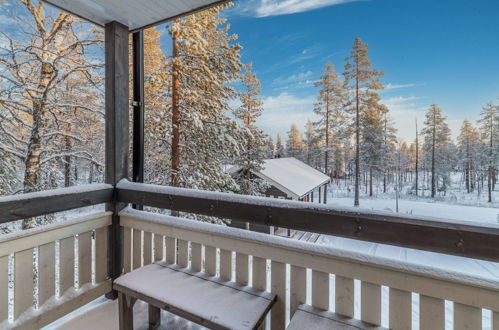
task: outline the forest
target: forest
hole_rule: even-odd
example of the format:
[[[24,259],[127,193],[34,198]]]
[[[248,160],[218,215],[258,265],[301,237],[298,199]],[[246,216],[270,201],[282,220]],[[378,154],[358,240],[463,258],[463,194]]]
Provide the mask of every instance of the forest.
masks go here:
[[[275,141],[255,124],[265,110],[260,93],[260,84],[252,64],[242,62],[242,46],[221,13],[228,4],[209,9],[175,21],[161,28],[151,28],[144,31],[145,77],[145,182],[163,185],[256,195],[263,194],[266,185],[248,174],[261,168],[264,158],[295,157],[330,176],[332,180],[323,200],[346,193],[353,195],[353,206],[361,205],[361,198],[393,193],[404,198],[420,197],[438,199],[457,189],[479,201],[493,203],[498,178],[499,138],[499,106],[493,101],[484,105],[478,122],[464,121],[457,139],[453,141],[444,110],[436,104],[429,105],[425,117],[414,119],[415,141],[399,139],[387,106],[382,103],[383,73],[370,62],[367,43],[356,37],[345,63],[324,63],[322,77],[314,83],[318,93],[315,108],[310,110],[319,120],[293,124],[286,136],[278,135]],[[17,194],[103,181],[104,136],[103,53],[103,30],[33,0],[19,0],[2,7],[13,22],[11,28],[0,32],[0,196]],[[244,169],[239,177],[232,177],[222,169],[229,164],[238,164]],[[167,54],[161,46],[161,33],[167,33],[172,41]],[[30,228],[50,219],[23,220],[22,228]],[[230,106],[237,99],[239,107]]]

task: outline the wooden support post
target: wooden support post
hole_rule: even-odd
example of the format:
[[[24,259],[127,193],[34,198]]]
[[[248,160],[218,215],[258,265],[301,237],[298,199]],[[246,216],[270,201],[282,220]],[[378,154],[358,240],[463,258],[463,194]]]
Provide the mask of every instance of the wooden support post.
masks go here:
[[[161,311],[159,308],[149,304],[148,307],[149,321],[148,319],[149,324],[149,328],[147,329],[155,329],[159,327],[161,323]]]
[[[144,55],[143,50],[144,42],[143,31],[138,31],[133,33],[132,38],[132,48],[133,68],[132,72],[133,82],[133,127],[132,176],[133,182],[143,182],[144,174],[144,89]],[[143,210],[143,205],[133,205],[135,209]]]
[[[129,31],[128,27],[114,21],[105,25],[105,166],[105,182],[115,186],[121,179],[128,177],[129,129],[129,117],[128,113],[129,103],[129,75],[128,46],[129,42],[128,37]],[[108,205],[107,209],[113,212],[113,217],[109,232],[108,266],[109,277],[114,280],[122,273],[122,244],[123,244],[118,213],[125,205],[115,202]],[[112,299],[116,299],[117,295],[114,291],[106,295]]]
[[[321,187],[319,187],[318,196],[318,202],[321,203],[321,198],[322,196],[321,191]]]
[[[128,296],[121,292],[118,293],[119,315],[119,330],[133,330],[133,308],[136,298]]]

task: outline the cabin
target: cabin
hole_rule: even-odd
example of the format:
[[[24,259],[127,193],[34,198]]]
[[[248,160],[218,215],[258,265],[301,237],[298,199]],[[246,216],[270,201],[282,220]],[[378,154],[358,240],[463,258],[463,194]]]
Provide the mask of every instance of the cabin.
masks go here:
[[[314,202],[314,193],[317,192],[317,201],[321,202],[323,187],[330,182],[330,177],[317,170],[303,162],[293,157],[277,158],[263,160],[261,171],[252,171],[251,175],[264,181],[268,184],[268,188],[263,194],[268,197],[309,202]],[[278,232],[273,227],[257,224],[249,224],[244,222],[232,221],[230,225],[237,228],[247,228],[255,231],[272,234]],[[232,166],[226,170],[232,175],[241,175],[242,170],[241,166]],[[291,230],[285,230],[285,232],[291,234]]]
[[[415,323],[422,329],[444,329],[450,319],[454,329],[499,329],[499,281],[474,277],[465,270],[447,270],[346,251],[339,246],[323,246],[245,230],[145,211],[142,206],[293,229],[423,251],[429,255],[444,254],[475,260],[499,262],[499,226],[363,210],[272,198],[239,195],[143,184],[143,121],[144,115],[143,72],[143,28],[183,16],[222,2],[213,0],[91,0],[45,0],[50,4],[103,27],[105,32],[105,184],[97,184],[10,196],[0,198],[0,219],[2,223],[96,205],[105,205],[105,210],[84,216],[72,211],[65,221],[0,237],[0,329],[38,329],[69,316],[71,320],[59,329],[99,329],[170,328],[256,329],[266,327],[274,330],[291,329],[381,329],[383,314],[390,329],[411,329]],[[133,86],[133,133],[129,135],[129,86]],[[132,74],[129,75],[129,51],[133,54]],[[303,189],[295,195],[301,198],[308,192]],[[133,38],[133,48],[129,50],[129,34]]]
[[[252,171],[252,175],[265,181],[270,187],[265,191],[264,195],[269,197],[289,199],[303,201],[314,201],[314,192],[317,191],[320,200],[322,187],[330,182],[330,178],[326,175],[303,162],[293,157],[286,158],[276,158],[263,160],[262,169],[259,171]],[[227,170],[231,175],[238,174],[242,171],[241,166],[233,166]]]

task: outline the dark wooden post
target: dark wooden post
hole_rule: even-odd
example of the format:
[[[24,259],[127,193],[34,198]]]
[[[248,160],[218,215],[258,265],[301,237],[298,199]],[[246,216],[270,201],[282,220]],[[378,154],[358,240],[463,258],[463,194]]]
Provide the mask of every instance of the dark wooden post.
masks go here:
[[[133,68],[132,72],[133,88],[133,131],[132,166],[132,176],[133,182],[144,182],[144,103],[144,57],[143,48],[144,44],[143,31],[138,31],[133,33],[132,38],[132,48]],[[143,209],[143,205],[133,205],[134,208],[141,210]]]
[[[128,38],[129,28],[117,22],[112,22],[105,25],[105,165],[105,182],[115,186],[121,179],[128,177],[129,129],[129,65]],[[109,231],[108,272],[111,279],[117,278],[122,273],[122,247],[123,243],[118,212],[123,208],[124,204],[113,202],[106,207],[113,212],[112,224]],[[116,299],[117,295],[114,291],[107,294],[108,298]]]
[[[321,193],[321,186],[319,186],[318,197],[318,202],[321,203],[321,196],[322,198]]]

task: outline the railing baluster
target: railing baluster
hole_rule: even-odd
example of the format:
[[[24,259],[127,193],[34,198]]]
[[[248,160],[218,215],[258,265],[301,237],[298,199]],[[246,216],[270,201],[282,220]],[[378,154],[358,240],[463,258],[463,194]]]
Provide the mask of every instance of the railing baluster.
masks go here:
[[[39,278],[38,301],[40,307],[50,298],[55,295],[55,243],[51,242],[40,246],[38,259],[39,263],[39,270],[38,274]]]
[[[244,285],[248,285],[249,277],[249,258],[247,254],[240,253],[236,253],[236,282],[241,284]]]
[[[291,265],[291,270],[290,277],[291,275],[290,284],[290,318],[292,318],[297,309],[300,304],[306,303],[306,269],[302,267]]]
[[[191,255],[192,253],[191,268],[195,271],[200,272],[202,267],[202,248],[200,244],[191,242]]]
[[[283,263],[272,261],[271,264],[271,292],[277,295],[277,299],[275,304],[272,308],[271,313],[271,330],[278,330],[285,329],[285,308],[286,286],[286,265]]]
[[[143,240],[144,238],[143,247],[143,265],[147,265],[152,263],[152,234],[153,233],[144,231],[144,233]]]
[[[216,274],[217,263],[216,256],[217,252],[215,247],[207,246],[205,246],[205,272],[211,276],[215,276]]]
[[[444,300],[436,298],[423,295],[420,295],[420,329],[431,330],[444,329],[445,323],[444,311],[445,312]]]
[[[454,303],[454,330],[480,329],[482,328],[482,313],[481,309],[474,307],[461,304],[457,303]]]
[[[132,238],[132,233],[133,229],[129,227],[124,227],[124,272],[127,273],[131,271],[132,269],[132,243],[133,245]]]
[[[60,246],[59,273],[59,295],[62,296],[65,292],[69,288],[73,287],[74,283],[74,237],[72,236],[67,238],[60,240]]]
[[[371,323],[375,325],[381,325],[381,287],[382,286],[363,281],[361,283],[361,320]]]
[[[335,312],[345,316],[352,317],[354,316],[354,281],[353,279],[335,275]]]
[[[232,276],[232,252],[228,250],[221,249],[220,252],[220,277],[225,280],[230,281]]]
[[[107,277],[107,261],[108,239],[108,227],[103,227],[95,230],[95,282],[98,283],[105,281]],[[127,229],[128,229],[128,234],[130,234],[130,228],[126,228],[125,228],[124,258],[125,272],[130,271],[130,253],[131,249],[130,242],[130,238],[128,235],[128,242],[127,239]]]
[[[411,311],[412,309],[412,302],[411,293],[409,292],[392,288],[389,288],[389,325],[390,329],[397,330],[410,330],[412,327],[412,321],[411,323],[412,315]]]
[[[92,232],[86,232],[78,235],[78,287],[80,288],[87,283],[91,282],[91,272],[92,274],[91,264],[92,260],[91,255],[91,250]]]
[[[257,289],[262,290],[267,290],[267,263],[266,259],[265,259],[258,257],[253,256],[252,261],[252,286]]]
[[[176,255],[177,255],[176,242],[176,238],[166,237],[165,241],[166,247],[166,261],[171,264],[175,264],[177,260]]]
[[[0,324],[4,320],[6,320],[8,316],[8,256],[2,256],[0,259]]]
[[[28,309],[33,306],[33,249],[26,249],[28,250],[21,251],[14,254],[14,261],[15,265],[14,276],[14,319],[18,319],[19,316]]]
[[[178,247],[178,265],[182,267],[188,267],[189,247],[189,242],[184,240],[179,240],[177,241]]]
[[[141,230],[133,229],[133,255],[132,264],[133,270],[141,267],[142,259],[142,234]]]
[[[312,305],[315,307],[326,310],[329,310],[329,274],[323,272],[312,270]]]
[[[163,251],[164,240],[164,236],[158,234],[154,234],[154,261],[159,261],[164,260]]]

